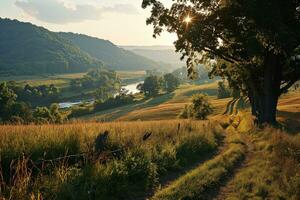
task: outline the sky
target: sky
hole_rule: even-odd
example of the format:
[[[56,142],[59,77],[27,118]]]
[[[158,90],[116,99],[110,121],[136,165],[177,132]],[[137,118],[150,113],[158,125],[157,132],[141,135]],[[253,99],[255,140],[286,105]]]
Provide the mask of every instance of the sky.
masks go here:
[[[25,22],[30,22],[36,25],[44,27],[52,31],[72,32],[85,34],[103,39],[109,40],[118,45],[136,45],[140,46],[147,45],[171,45],[176,38],[175,34],[164,33],[159,37],[155,39],[152,37],[153,31],[152,27],[146,25],[146,19],[150,14],[149,9],[144,11],[141,7],[142,0],[0,0],[0,17],[14,19]],[[172,2],[171,0],[161,0],[166,3]]]

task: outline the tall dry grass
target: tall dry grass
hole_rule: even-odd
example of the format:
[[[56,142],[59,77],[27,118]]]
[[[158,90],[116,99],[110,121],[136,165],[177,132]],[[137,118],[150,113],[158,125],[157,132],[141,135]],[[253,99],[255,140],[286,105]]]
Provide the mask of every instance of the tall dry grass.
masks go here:
[[[193,162],[216,150],[221,138],[222,128],[216,124],[209,122],[175,120],[170,121],[135,122],[89,123],[78,122],[74,124],[54,125],[0,126],[0,146],[1,168],[0,198],[13,199],[34,199],[38,198],[49,199],[92,199],[96,196],[103,199],[123,199],[130,198],[155,187],[162,176],[171,170],[175,170]],[[105,131],[109,131],[108,138],[100,152],[96,148],[96,138]],[[149,137],[145,139],[146,133],[151,133]]]

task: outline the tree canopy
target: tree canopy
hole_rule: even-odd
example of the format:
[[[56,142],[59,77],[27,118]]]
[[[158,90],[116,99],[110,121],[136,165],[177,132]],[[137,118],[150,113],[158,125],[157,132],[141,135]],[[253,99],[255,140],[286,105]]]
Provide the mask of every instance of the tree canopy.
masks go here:
[[[227,79],[231,87],[239,88],[244,94],[248,96],[252,107],[252,114],[255,116],[258,123],[276,123],[276,109],[279,96],[287,91],[300,77],[300,2],[297,0],[253,0],[249,1],[245,0],[175,0],[170,7],[165,6],[163,3],[157,0],[143,0],[142,7],[145,8],[151,5],[152,9],[151,15],[147,20],[147,24],[152,24],[154,28],[154,36],[158,36],[163,30],[176,33],[178,38],[175,42],[176,50],[182,53],[183,57],[188,57],[187,61],[188,71],[191,76],[194,74],[193,66],[198,63],[204,63],[209,64],[212,68],[210,76],[218,75]]]

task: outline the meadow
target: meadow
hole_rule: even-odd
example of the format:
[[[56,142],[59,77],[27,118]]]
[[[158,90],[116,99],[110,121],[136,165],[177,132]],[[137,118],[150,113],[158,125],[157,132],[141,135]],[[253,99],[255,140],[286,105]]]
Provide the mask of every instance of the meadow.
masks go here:
[[[191,164],[211,156],[216,152],[222,140],[222,128],[218,125],[211,122],[181,121],[170,121],[165,121],[118,123],[120,122],[106,123],[82,123],[59,125],[0,126],[1,185],[0,198],[15,199],[90,199],[95,195],[99,199],[129,199],[138,197],[158,186],[160,179],[170,172],[182,169]],[[102,136],[108,130],[108,136],[105,141]]]
[[[267,127],[263,129],[258,128],[254,125],[248,108],[243,110],[235,103],[232,108],[235,112],[231,114],[224,114],[230,98],[222,99],[216,99],[217,87],[216,82],[202,85],[182,85],[172,93],[144,100],[135,104],[104,111],[62,124],[50,125],[0,125],[0,199],[40,200],[45,199],[106,199],[110,200],[127,199],[147,199],[158,200],[197,199],[201,200],[216,199],[289,199],[296,200],[300,198],[299,188],[300,184],[299,172],[300,160],[299,154],[300,150],[299,124],[300,120],[299,91],[291,91],[281,97],[278,107],[278,118],[282,126],[278,129]],[[190,102],[192,95],[200,92],[206,93],[215,110],[208,120],[181,120],[177,119],[178,114],[186,104]],[[96,122],[105,119],[113,122]]]

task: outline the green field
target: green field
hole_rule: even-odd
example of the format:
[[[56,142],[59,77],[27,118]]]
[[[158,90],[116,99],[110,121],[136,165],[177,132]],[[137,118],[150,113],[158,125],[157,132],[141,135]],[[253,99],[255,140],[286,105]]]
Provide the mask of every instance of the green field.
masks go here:
[[[49,75],[45,75],[37,76],[39,75],[31,76],[0,76],[0,82],[3,81],[15,81],[19,84],[23,85],[30,84],[31,86],[48,85],[53,84],[58,87],[61,88],[67,87],[72,79],[82,78],[86,73],[74,73],[70,74]],[[125,83],[130,82],[134,82],[135,80],[139,80],[145,76],[145,71],[117,71],[117,73],[123,82],[124,81]]]

